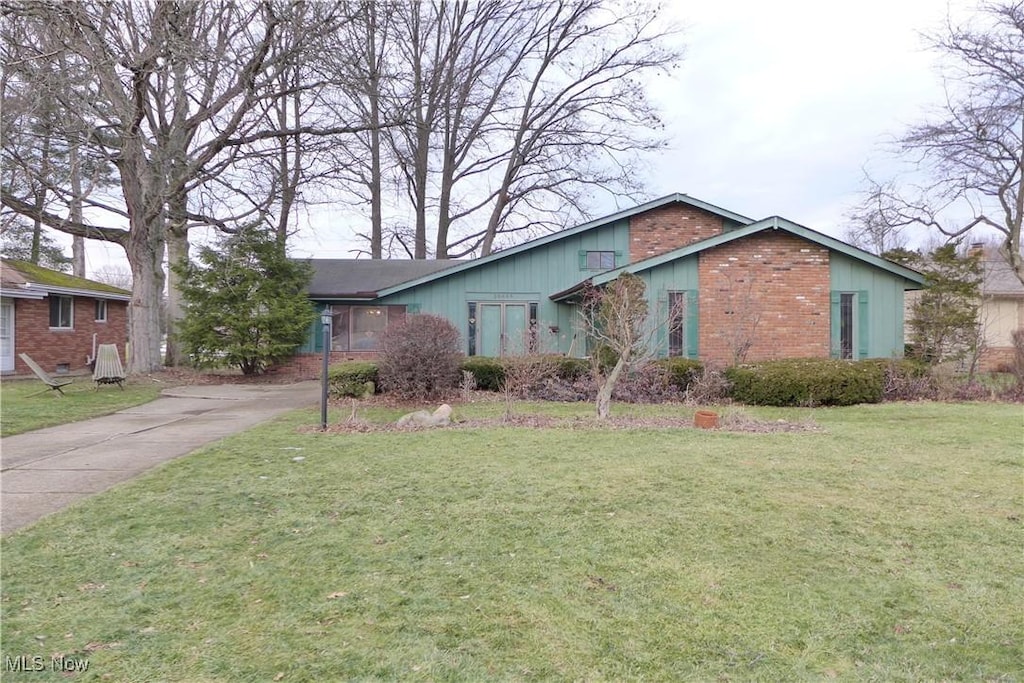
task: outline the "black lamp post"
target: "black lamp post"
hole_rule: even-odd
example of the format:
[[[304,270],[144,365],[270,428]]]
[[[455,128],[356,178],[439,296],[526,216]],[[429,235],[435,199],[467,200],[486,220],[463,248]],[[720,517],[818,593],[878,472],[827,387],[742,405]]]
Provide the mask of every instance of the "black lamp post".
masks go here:
[[[325,431],[327,427],[328,380],[329,362],[331,343],[332,308],[328,305],[321,313],[323,348],[322,371],[321,414],[321,430]]]

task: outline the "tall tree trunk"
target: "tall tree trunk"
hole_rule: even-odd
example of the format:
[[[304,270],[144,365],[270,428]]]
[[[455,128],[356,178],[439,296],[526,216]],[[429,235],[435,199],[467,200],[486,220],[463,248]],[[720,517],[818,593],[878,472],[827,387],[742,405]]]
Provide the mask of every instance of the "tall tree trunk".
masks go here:
[[[377,38],[379,29],[376,2],[372,0],[366,6],[368,11],[366,53],[370,81],[367,94],[369,103],[369,113],[370,165],[371,240],[370,249],[372,259],[381,259],[383,255],[382,247],[383,223],[382,215],[381,150],[382,139],[379,127],[381,123],[380,105],[381,95],[381,64],[377,53],[378,45]]]
[[[164,329],[167,335],[166,352],[163,364],[173,367],[181,366],[185,359],[176,333],[178,324],[185,315],[180,286],[181,279],[172,266],[188,262],[189,248],[186,208],[187,197],[182,193],[178,193],[168,202],[168,223],[166,247],[168,263],[166,313]]]
[[[69,149],[69,167],[72,196],[69,208],[69,214],[72,221],[78,223],[83,223],[81,170],[77,144],[72,144]],[[76,235],[72,240],[72,273],[78,277],[86,277],[85,250],[84,238]]]
[[[612,394],[615,386],[627,362],[625,358],[620,356],[611,372],[599,387],[596,402],[597,415],[599,419],[605,419],[609,417]]]
[[[162,320],[161,310],[165,279],[163,261],[166,244],[166,219],[163,200],[165,181],[164,174],[147,159],[144,140],[138,135],[124,136],[120,157],[117,161],[123,195],[129,219],[129,232],[125,246],[133,277],[133,289],[129,309],[129,337],[131,345],[127,371],[131,373],[150,373],[162,367],[160,351]]]

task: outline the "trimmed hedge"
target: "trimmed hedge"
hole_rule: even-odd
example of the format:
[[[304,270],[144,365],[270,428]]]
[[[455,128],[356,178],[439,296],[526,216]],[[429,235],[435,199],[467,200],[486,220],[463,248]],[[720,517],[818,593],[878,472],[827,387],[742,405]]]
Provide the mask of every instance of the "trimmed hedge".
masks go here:
[[[793,359],[741,365],[727,369],[725,375],[732,385],[731,397],[735,400],[746,404],[780,406],[838,406],[882,402],[885,376],[884,366],[876,360],[852,362],[848,361],[816,359]]]
[[[330,395],[335,398],[346,397],[362,397],[376,392],[378,384],[378,367],[375,362],[367,361],[349,361],[344,363],[331,366],[328,372],[328,387]]]
[[[553,359],[556,377],[563,380],[572,381],[588,376],[591,370],[590,361],[586,359],[564,356],[555,356]]]
[[[461,364],[461,369],[473,374],[478,389],[488,391],[499,391],[504,378],[504,368],[500,358],[480,356],[472,356],[464,359]]]
[[[660,359],[654,362],[654,365],[661,367],[668,375],[671,381],[680,391],[685,392],[695,377],[699,375],[703,370],[704,366],[702,362],[697,360],[686,358],[673,357]]]

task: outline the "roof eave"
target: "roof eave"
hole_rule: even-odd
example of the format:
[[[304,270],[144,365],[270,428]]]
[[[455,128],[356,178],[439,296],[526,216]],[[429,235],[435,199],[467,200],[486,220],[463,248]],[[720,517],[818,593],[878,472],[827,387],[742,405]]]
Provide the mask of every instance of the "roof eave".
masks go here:
[[[861,250],[837,239],[810,229],[778,216],[772,216],[734,230],[721,233],[663,254],[617,268],[594,276],[593,282],[598,285],[611,281],[624,272],[636,273],[760,232],[767,230],[783,230],[833,250],[868,263],[903,278],[905,289],[916,289],[924,286],[925,278],[921,273]]]
[[[6,287],[0,288],[0,296],[10,298],[15,298],[39,300],[46,297],[46,292],[40,290],[35,288],[23,285],[13,287]]]
[[[86,296],[92,298],[125,301],[131,301],[131,295],[104,291],[79,288],[72,288],[41,284],[31,283],[31,287],[50,294],[77,296]]]
[[[379,296],[384,297],[445,277],[541,246],[643,213],[676,202],[682,202],[728,219],[745,225],[754,222],[750,218],[693,198],[681,193],[674,193],[616,213],[593,220],[574,227],[544,236],[487,256],[470,260],[465,263],[380,290]]]

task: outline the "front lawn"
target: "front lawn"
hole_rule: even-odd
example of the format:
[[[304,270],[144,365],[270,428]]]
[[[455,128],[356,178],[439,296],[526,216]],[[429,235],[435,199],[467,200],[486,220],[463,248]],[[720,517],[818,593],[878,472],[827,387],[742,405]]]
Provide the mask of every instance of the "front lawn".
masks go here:
[[[125,383],[123,391],[114,385],[102,386],[97,390],[90,376],[82,376],[63,388],[64,397],[37,380],[4,380],[0,385],[0,436],[8,436],[46,427],[102,416],[154,400],[167,385],[147,379],[130,379]]]
[[[811,410],[750,410],[762,419],[815,420],[819,431],[759,434],[656,428],[590,429],[585,422],[547,429],[506,427],[330,434],[301,429],[318,421],[316,411],[304,411],[212,446],[3,540],[3,680],[68,680],[49,668],[54,655],[88,669],[71,680],[164,681],[521,680],[1023,680],[1022,428],[1020,405],[922,403]],[[42,673],[11,673],[18,656],[41,658]],[[458,407],[468,417],[496,414],[501,405]],[[629,408],[637,416],[666,416],[679,407]],[[591,405],[550,407],[555,415],[590,414]]]

